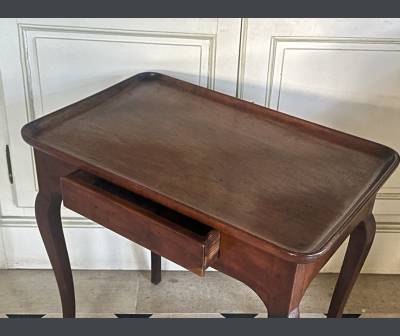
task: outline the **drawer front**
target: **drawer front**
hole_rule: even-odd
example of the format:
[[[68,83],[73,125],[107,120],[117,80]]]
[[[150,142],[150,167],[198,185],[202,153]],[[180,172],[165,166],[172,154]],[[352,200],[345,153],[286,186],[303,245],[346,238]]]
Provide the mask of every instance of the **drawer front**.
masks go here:
[[[64,206],[143,246],[168,259],[199,275],[203,275],[206,268],[218,257],[220,238],[219,232],[213,229],[151,201],[114,185],[82,171],[78,171],[61,179],[62,190]]]

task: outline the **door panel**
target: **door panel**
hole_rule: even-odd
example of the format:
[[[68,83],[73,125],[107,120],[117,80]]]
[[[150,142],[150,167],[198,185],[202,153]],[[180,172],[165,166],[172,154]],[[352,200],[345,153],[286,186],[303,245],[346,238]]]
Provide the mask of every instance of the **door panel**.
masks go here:
[[[400,107],[400,97],[398,93],[400,86],[400,44],[368,41],[357,42],[346,40],[347,43],[323,40],[316,42],[299,42],[295,41],[285,41],[277,45],[273,72],[280,75],[272,76],[271,89],[268,105],[275,109],[288,112],[302,118],[307,119],[366,138],[383,143],[399,150],[400,144],[397,134],[399,130],[400,116],[398,112]],[[381,192],[386,193],[392,193],[392,188],[400,185],[400,174],[394,174]]]

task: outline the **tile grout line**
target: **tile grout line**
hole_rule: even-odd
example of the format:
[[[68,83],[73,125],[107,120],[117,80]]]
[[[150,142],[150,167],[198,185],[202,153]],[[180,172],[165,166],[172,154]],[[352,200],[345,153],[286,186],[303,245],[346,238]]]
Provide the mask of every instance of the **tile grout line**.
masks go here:
[[[139,279],[140,274],[139,272],[137,273],[136,274],[137,281],[136,286],[136,291],[135,295],[136,295],[135,299],[134,312],[132,313],[136,314],[137,313],[138,301],[139,297],[140,281],[140,277]]]

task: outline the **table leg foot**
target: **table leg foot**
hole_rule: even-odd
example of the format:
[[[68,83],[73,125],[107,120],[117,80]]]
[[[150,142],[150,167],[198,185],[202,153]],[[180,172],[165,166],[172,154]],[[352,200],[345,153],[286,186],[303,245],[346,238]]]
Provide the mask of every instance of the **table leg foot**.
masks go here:
[[[48,193],[39,192],[36,198],[35,207],[36,217],[39,229],[48,255],[54,271],[60,294],[62,303],[63,317],[75,317],[75,301],[74,288],[72,274],[67,250],[64,237],[60,215],[61,198],[61,194],[57,193]]]
[[[358,225],[351,234],[349,242],[341,270],[336,285],[327,316],[330,317],[341,317],[348,298],[362,267],[371,247],[375,235],[376,225],[374,217],[371,213],[369,217]]]
[[[160,283],[161,281],[161,256],[153,252],[151,252],[151,282],[156,285]]]
[[[270,306],[268,312],[268,318],[299,318],[300,316],[299,308],[297,307],[290,311],[274,311],[273,307]]]

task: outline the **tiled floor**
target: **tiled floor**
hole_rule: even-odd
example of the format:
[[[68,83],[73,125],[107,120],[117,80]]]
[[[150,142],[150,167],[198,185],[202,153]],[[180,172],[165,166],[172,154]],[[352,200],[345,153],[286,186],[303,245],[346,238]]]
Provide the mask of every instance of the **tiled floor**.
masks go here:
[[[150,283],[150,273],[143,271],[74,271],[74,276],[78,317],[214,317],[266,317],[266,310],[257,295],[240,282],[218,272],[208,272],[203,279],[189,272],[163,272],[163,280],[158,286]],[[27,313],[33,317],[60,317],[60,302],[54,277],[51,270],[0,270],[0,317],[17,317]],[[355,287],[345,310],[349,317],[400,317],[400,275],[361,275]],[[336,279],[336,274],[321,274],[313,281],[304,298],[300,308],[303,317],[324,317]]]

